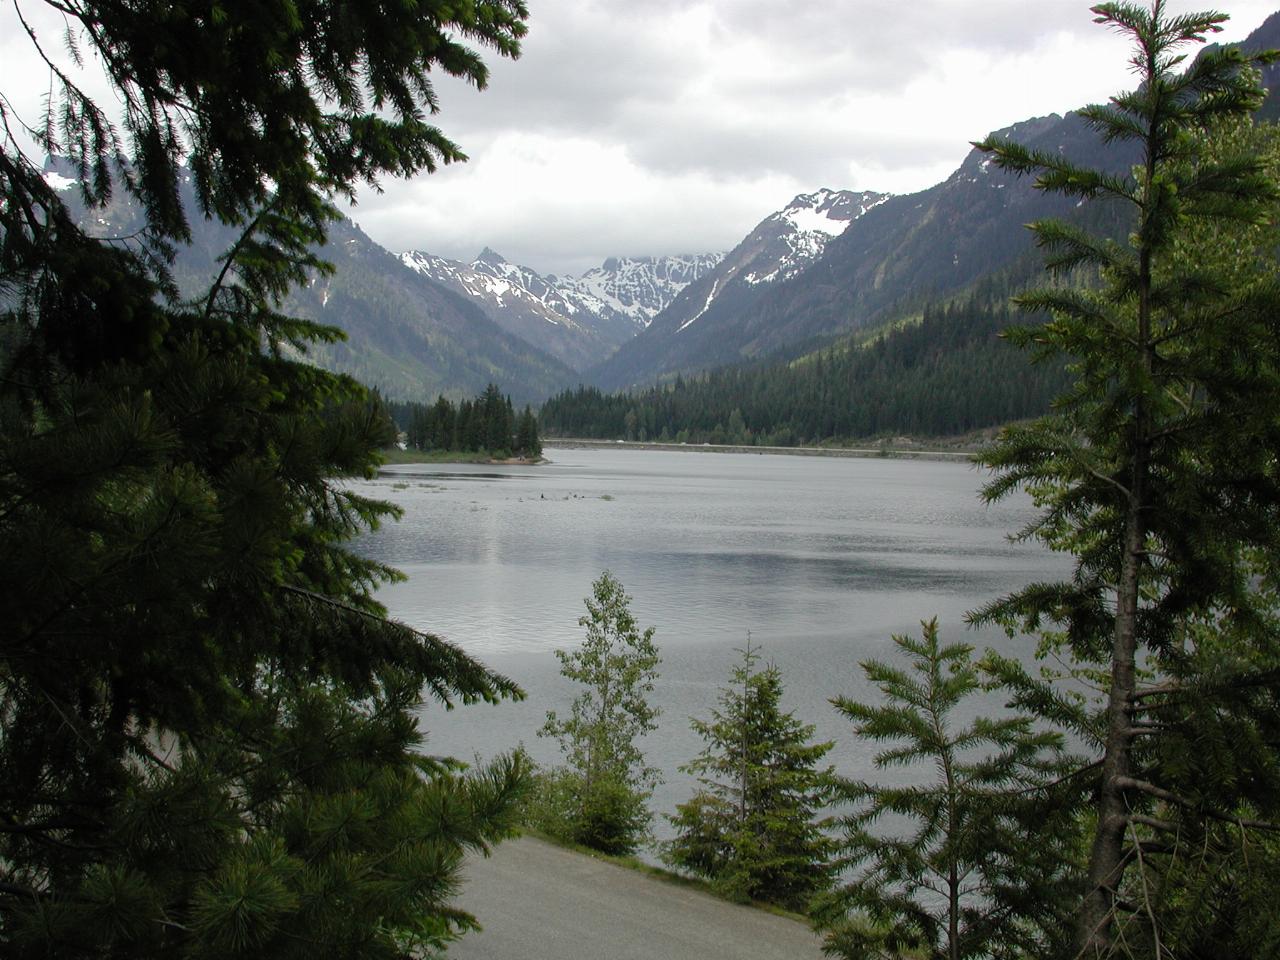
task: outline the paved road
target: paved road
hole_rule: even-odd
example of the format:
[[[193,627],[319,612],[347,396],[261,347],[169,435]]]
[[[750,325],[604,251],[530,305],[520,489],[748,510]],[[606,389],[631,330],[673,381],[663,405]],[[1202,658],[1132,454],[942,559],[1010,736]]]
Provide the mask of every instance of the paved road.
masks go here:
[[[468,935],[447,950],[454,960],[696,960],[820,960],[820,939],[801,923],[716,899],[711,896],[526,837],[501,843],[491,858],[468,861],[460,905],[477,916],[485,929]]]

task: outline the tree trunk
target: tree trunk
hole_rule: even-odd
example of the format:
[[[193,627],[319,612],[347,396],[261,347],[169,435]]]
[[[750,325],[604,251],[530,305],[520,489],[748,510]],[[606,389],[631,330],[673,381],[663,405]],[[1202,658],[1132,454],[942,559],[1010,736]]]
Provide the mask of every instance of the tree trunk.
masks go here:
[[[1103,762],[1097,825],[1089,859],[1088,884],[1081,910],[1077,935],[1078,953],[1082,958],[1109,957],[1112,949],[1111,933],[1116,892],[1124,867],[1123,846],[1128,814],[1127,797],[1118,782],[1130,775],[1131,717],[1135,685],[1136,623],[1139,577],[1145,535],[1136,489],[1131,494],[1125,534],[1125,549],[1117,595],[1117,611],[1112,650],[1112,669],[1108,709],[1108,730]]]
[[[1134,402],[1134,436],[1120,570],[1116,591],[1116,617],[1114,626],[1108,708],[1108,727],[1103,761],[1097,823],[1090,856],[1086,890],[1077,931],[1078,955],[1083,958],[1111,957],[1116,894],[1125,868],[1124,841],[1130,810],[1121,780],[1131,776],[1132,717],[1136,680],[1137,621],[1142,569],[1146,561],[1147,476],[1150,470],[1151,433],[1150,410],[1146,399],[1139,393]],[[1151,314],[1152,254],[1143,229],[1140,235],[1137,332],[1140,366],[1148,378],[1154,367]],[[1154,172],[1152,154],[1148,152],[1145,193],[1150,198]],[[1150,208],[1143,213],[1150,218]]]
[[[960,960],[959,945],[959,917],[960,913],[959,890],[959,878],[957,868],[953,860],[949,870],[948,882],[949,902],[948,933],[948,954],[949,960]]]

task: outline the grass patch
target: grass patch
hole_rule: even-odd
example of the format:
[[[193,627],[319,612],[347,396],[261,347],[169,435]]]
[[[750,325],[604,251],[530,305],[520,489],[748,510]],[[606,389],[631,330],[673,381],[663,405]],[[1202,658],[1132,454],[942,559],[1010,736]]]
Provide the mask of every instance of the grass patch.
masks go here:
[[[451,463],[488,463],[492,458],[487,452],[477,453],[446,451],[422,451],[413,449],[403,450],[393,448],[381,450],[381,454],[385,464]]]

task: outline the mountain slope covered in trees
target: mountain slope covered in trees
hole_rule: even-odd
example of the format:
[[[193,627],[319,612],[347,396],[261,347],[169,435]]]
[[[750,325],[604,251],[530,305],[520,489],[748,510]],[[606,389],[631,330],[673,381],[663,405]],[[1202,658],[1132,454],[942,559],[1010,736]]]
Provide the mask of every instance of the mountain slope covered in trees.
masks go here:
[[[683,306],[679,300],[593,374],[598,385],[611,390],[729,364],[756,361],[773,356],[793,357],[841,334],[871,328],[958,293],[1020,261],[1034,265],[1033,244],[1022,224],[1045,217],[1105,219],[1113,211],[1085,209],[1035,190],[1030,183],[995,169],[975,150],[948,180],[917,194],[890,197],[872,207],[826,244],[822,254],[803,270],[775,284],[760,287],[694,319],[669,324],[666,317]],[[1134,157],[1128,151],[1104,148],[1076,115],[1054,116],[1014,124],[997,135],[1020,138],[1046,149],[1058,149],[1084,163],[1104,161],[1111,170],[1125,170]]]
[[[995,332],[984,309],[973,312],[975,302],[992,303],[990,292],[999,288],[1006,297],[1035,280],[1041,261],[1025,223],[1055,216],[1093,233],[1121,241],[1128,231],[1117,205],[1055,196],[1035,189],[1032,181],[1001,170],[976,148],[948,180],[915,195],[886,197],[832,238],[815,261],[780,282],[725,299],[699,316],[689,312],[685,301],[707,285],[696,285],[594,373],[594,385],[606,389],[639,388],[635,399],[597,397],[591,391],[563,392],[547,404],[549,430],[576,435],[618,437],[722,438],[769,437],[784,444],[897,433],[938,435],[976,428],[1043,412],[1061,373],[1033,369],[994,342],[980,339]],[[1139,157],[1131,146],[1104,143],[1077,113],[1027,120],[992,135],[1112,173],[1125,173]],[[899,380],[864,355],[849,367],[800,359],[834,342],[834,356],[846,356],[872,330],[923,314],[947,315],[945,303],[969,300],[967,307],[951,309],[946,331],[935,348],[918,339],[940,333],[936,319],[911,332],[889,333],[884,342],[930,354],[929,362],[898,370]],[[1241,46],[1248,51],[1280,46],[1280,13],[1270,16]],[[827,397],[831,412],[790,418],[816,397]],[[1266,100],[1259,119],[1280,118],[1280,96]],[[1280,66],[1264,67],[1264,86],[1280,86]],[[934,403],[949,396],[959,411],[953,416]],[[676,381],[671,391],[644,386]],[[814,386],[819,369],[826,386]]]
[[[1046,194],[1035,189],[1031,180],[997,169],[986,155],[974,149],[947,180],[917,194],[890,197],[855,219],[843,233],[832,238],[812,264],[781,282],[764,286],[693,319],[679,300],[646,329],[593,372],[595,384],[605,389],[625,388],[729,364],[794,357],[841,334],[869,328],[921,310],[925,304],[950,299],[992,275],[1015,269],[1031,276],[1037,263],[1032,237],[1022,226],[1037,219],[1060,218],[1121,240],[1126,232],[1115,205]],[[1122,143],[1104,144],[1077,113],[1026,120],[992,134],[1111,173],[1124,173],[1139,159],[1136,150]],[[1280,46],[1280,13],[1272,15],[1240,45],[1248,51]],[[1280,66],[1264,67],[1263,84],[1273,89],[1280,85]],[[1266,100],[1260,118],[1280,118],[1280,96]]]
[[[961,303],[925,309],[922,319],[865,341],[851,337],[786,364],[726,367],[637,392],[608,395],[596,388],[584,386],[558,394],[544,404],[539,415],[544,433],[587,438],[774,445],[803,445],[887,435],[938,436],[958,434],[1042,413],[1067,381],[1061,365],[1034,366],[998,338],[1013,321],[1009,308],[974,298]]]

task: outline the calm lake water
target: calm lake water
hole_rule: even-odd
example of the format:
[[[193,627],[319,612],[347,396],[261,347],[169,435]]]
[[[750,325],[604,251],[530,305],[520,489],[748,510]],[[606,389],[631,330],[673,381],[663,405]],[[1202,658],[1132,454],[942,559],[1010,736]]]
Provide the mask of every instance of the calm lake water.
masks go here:
[[[526,701],[423,711],[430,752],[465,757],[490,755],[523,742],[538,761],[556,762],[556,745],[535,735],[548,709],[564,709],[577,691],[560,677],[552,651],[580,643],[583,599],[602,570],[611,569],[633,598],[632,609],[642,627],[653,626],[663,661],[653,700],[661,709],[660,729],[644,743],[650,759],[667,777],[653,800],[659,837],[669,834],[660,815],[690,795],[694,783],[675,768],[697,754],[703,743],[689,728],[689,716],[706,717],[748,636],[782,670],[788,707],[838,745],[829,756],[841,773],[871,777],[871,746],[858,743],[827,702],[832,696],[875,697],[862,678],[859,661],[893,656],[891,634],[918,631],[920,619],[938,616],[945,639],[1023,653],[1030,643],[964,627],[964,612],[1031,581],[1065,574],[1069,561],[1032,545],[1011,544],[1006,537],[1034,515],[1025,498],[987,508],[976,494],[985,475],[965,463],[601,449],[547,449],[550,464],[535,466],[418,465],[390,467],[358,490],[400,503],[405,518],[363,539],[360,549],[403,570],[409,580],[385,588],[380,597],[396,618],[449,639],[525,687]]]

